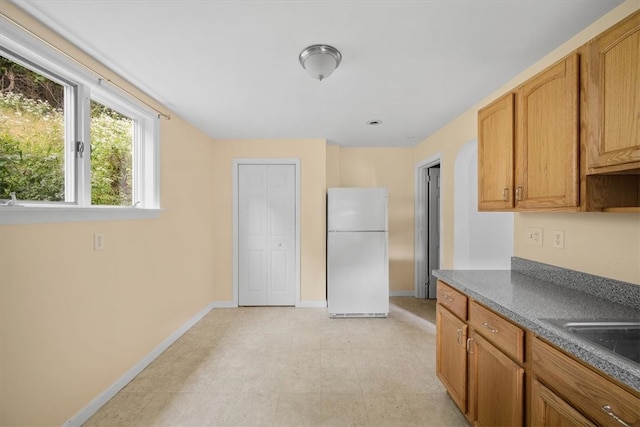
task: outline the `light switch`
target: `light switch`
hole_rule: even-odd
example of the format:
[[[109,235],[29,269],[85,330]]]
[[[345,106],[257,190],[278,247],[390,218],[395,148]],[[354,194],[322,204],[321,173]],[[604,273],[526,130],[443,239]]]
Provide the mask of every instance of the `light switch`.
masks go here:
[[[527,241],[530,245],[541,246],[543,245],[543,229],[539,227],[528,227],[527,230]]]

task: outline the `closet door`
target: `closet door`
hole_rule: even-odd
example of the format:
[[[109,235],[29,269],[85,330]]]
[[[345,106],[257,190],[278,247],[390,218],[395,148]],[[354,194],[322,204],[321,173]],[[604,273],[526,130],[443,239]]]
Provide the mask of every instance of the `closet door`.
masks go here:
[[[261,164],[239,164],[238,169],[238,259],[239,306],[295,305],[295,246],[296,242],[295,205],[295,165]]]

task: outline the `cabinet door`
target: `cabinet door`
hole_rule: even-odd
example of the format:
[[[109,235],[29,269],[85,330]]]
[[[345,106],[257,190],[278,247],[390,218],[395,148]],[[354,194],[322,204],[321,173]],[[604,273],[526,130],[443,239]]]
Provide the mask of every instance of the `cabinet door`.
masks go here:
[[[525,370],[474,331],[471,331],[469,350],[469,416],[475,426],[523,426],[524,389],[523,380]]]
[[[623,425],[640,426],[640,398],[618,386],[605,377],[571,358],[554,347],[535,337],[531,343],[531,352],[530,365],[532,373],[551,387],[568,402],[574,407],[601,426],[618,426]]]
[[[437,330],[436,357],[436,369],[437,375],[448,391],[451,397],[461,410],[462,412],[466,412],[467,406],[467,358],[466,347],[467,325],[442,306],[441,304],[437,304],[436,309],[436,326]]]
[[[595,425],[574,408],[538,381],[534,379],[531,386],[531,423],[532,427],[541,426],[571,427],[575,426],[595,427]]]
[[[588,89],[587,95],[589,118],[588,149],[588,164],[590,168],[610,167],[609,171],[640,168],[640,11],[595,38],[589,46]]]
[[[479,111],[478,116],[478,207],[480,211],[501,210],[508,210],[514,207],[513,192],[514,114],[514,93],[510,93],[495,101]]]
[[[579,205],[579,55],[574,53],[562,61],[547,69],[525,83],[518,91],[516,97],[516,110],[518,114],[516,129],[516,187],[515,194],[517,207],[525,209],[538,209],[575,207]]]

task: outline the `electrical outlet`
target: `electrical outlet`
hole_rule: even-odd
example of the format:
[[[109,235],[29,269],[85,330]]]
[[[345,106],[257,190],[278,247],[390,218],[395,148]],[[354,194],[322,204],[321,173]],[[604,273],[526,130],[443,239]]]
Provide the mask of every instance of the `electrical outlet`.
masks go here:
[[[94,233],[94,251],[100,251],[104,250],[105,245],[105,241],[104,236],[102,233]]]
[[[543,229],[539,227],[528,227],[527,230],[527,241],[530,245],[541,246],[543,245]]]
[[[553,247],[559,249],[564,249],[564,231],[562,230],[555,230],[553,233]]]

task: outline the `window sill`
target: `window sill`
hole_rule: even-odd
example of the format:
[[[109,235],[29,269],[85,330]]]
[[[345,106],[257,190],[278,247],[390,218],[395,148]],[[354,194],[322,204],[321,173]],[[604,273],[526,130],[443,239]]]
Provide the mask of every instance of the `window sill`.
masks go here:
[[[71,207],[67,206],[61,207],[0,206],[0,225],[53,223],[68,222],[104,221],[127,220],[154,219],[160,217],[161,209],[146,209],[126,207]]]

